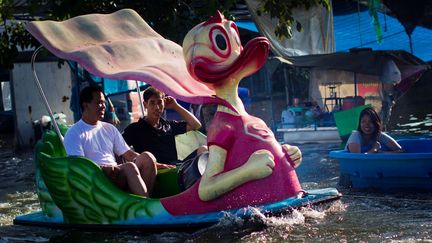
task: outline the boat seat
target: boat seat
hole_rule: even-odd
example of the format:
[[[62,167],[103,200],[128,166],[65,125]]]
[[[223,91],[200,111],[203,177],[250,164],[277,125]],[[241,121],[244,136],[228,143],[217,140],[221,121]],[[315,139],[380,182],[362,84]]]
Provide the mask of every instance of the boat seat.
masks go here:
[[[37,166],[40,166],[40,161],[49,158],[57,158],[66,163],[70,163],[64,147],[57,135],[52,129],[45,131],[41,140],[37,143],[35,151],[36,151],[36,160]],[[181,192],[178,182],[177,168],[172,169],[159,169],[155,185],[153,198],[160,198],[175,195]],[[180,159],[182,159],[201,145],[206,143],[206,136],[199,132],[195,131],[191,131],[176,137],[176,144]],[[66,132],[68,127],[62,124],[59,128],[63,136]],[[41,185],[43,189],[46,185]],[[42,153],[44,158],[41,158]]]
[[[38,143],[36,149],[36,176],[39,200],[44,214],[50,218],[67,223],[75,223],[80,224],[84,223],[107,224],[112,224],[118,219],[131,217],[131,215],[125,213],[117,214],[112,208],[119,208],[120,212],[125,211],[120,206],[127,205],[131,201],[140,201],[142,207],[147,207],[152,208],[159,204],[157,200],[152,199],[146,200],[139,196],[128,193],[121,190],[112,183],[98,165],[87,158],[80,156],[67,156],[66,152],[62,143],[54,131],[49,130],[44,133],[42,138]],[[139,211],[140,215],[145,214],[150,217],[152,212],[146,211]],[[66,133],[67,127],[61,129],[62,134]],[[155,190],[166,190],[163,188],[158,188]],[[161,173],[163,177],[167,173]]]

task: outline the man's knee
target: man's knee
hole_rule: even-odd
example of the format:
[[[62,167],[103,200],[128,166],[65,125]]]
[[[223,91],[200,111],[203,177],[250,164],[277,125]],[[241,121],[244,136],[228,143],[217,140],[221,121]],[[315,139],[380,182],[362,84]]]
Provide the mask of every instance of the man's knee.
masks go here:
[[[139,156],[144,163],[156,163],[156,159],[154,155],[150,152],[146,151],[142,153]]]
[[[148,152],[142,152],[135,161],[136,165],[137,163],[138,168],[143,169],[146,171],[154,171],[155,174],[157,170],[156,162],[157,162],[155,157],[152,153]]]
[[[135,174],[140,174],[139,170],[136,164],[132,162],[127,162],[122,165],[122,168],[126,175]]]

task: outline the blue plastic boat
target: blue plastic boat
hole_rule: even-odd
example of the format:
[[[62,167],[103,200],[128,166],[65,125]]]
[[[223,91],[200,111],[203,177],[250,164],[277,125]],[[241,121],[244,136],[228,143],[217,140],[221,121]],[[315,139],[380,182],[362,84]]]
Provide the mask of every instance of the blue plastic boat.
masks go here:
[[[432,191],[432,139],[423,139],[402,139],[398,141],[405,151],[404,153],[380,153],[374,154],[352,153],[344,150],[334,151],[330,152],[330,157],[338,159],[340,166],[340,185],[357,189],[373,189],[386,190],[393,189],[397,190],[404,189],[411,189]]]

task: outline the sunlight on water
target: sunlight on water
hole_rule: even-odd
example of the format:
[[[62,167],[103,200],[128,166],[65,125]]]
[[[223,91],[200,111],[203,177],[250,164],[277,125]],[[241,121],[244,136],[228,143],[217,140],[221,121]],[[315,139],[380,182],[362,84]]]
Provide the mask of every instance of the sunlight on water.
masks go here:
[[[0,206],[0,210],[3,211],[2,209],[4,209],[8,210],[10,208],[11,204],[9,203],[1,203]]]
[[[43,242],[47,242],[51,241],[47,238],[41,237],[1,237],[0,240],[4,240],[0,242],[36,242],[38,243]]]
[[[399,119],[403,121],[398,122],[394,128],[393,127],[392,132],[403,134],[412,134],[425,135],[429,137],[431,136],[432,118],[432,114],[428,113],[423,118],[423,116],[419,118],[413,115],[409,115],[409,119],[405,120],[401,117]]]
[[[326,210],[327,213],[329,214],[333,214],[343,212],[347,210],[347,205],[345,204],[340,200],[338,201],[333,202],[329,205],[326,205],[329,207]]]
[[[40,207],[36,192],[15,192],[15,193],[4,195],[6,202],[0,203],[0,226],[8,225],[12,225],[13,220],[16,216],[40,210]]]

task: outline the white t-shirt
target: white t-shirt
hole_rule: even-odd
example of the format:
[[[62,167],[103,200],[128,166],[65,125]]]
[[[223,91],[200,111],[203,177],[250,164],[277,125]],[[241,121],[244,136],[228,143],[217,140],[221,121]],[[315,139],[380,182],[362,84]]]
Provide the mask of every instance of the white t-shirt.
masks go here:
[[[81,119],[71,127],[70,127],[65,135],[64,144],[67,154],[87,157],[99,165],[116,165],[115,155],[122,155],[130,149],[118,130],[112,124],[100,121],[95,125],[91,125],[86,123]]]

